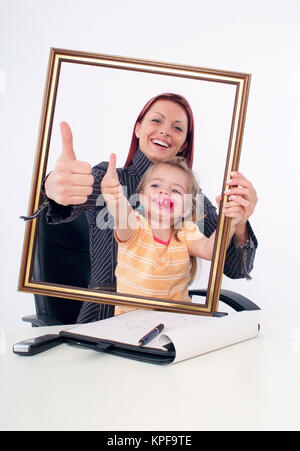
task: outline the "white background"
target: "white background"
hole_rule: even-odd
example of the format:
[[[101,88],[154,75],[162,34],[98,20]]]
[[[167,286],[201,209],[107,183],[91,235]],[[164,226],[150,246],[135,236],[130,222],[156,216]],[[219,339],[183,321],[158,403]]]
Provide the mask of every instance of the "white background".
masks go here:
[[[154,0],[150,2],[133,0],[9,0],[0,0],[0,131],[2,212],[1,217],[1,260],[0,329],[13,328],[19,324],[22,316],[34,312],[33,295],[16,292],[25,225],[17,218],[27,210],[43,93],[50,47],[64,48],[251,73],[252,79],[240,169],[253,183],[258,192],[259,202],[251,222],[259,241],[252,282],[223,279],[223,286],[241,293],[250,298],[264,309],[293,309],[299,302],[299,208],[298,204],[299,186],[298,180],[300,111],[300,0],[254,0],[247,2],[236,0],[219,1],[185,0]]]

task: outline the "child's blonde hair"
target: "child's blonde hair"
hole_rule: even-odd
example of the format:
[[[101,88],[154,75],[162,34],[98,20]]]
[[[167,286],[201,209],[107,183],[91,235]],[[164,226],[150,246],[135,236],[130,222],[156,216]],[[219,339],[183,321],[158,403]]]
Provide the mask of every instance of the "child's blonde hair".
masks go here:
[[[201,190],[197,181],[196,177],[194,173],[188,166],[186,161],[183,157],[175,156],[167,159],[155,162],[145,173],[139,183],[137,187],[137,193],[143,193],[145,186],[155,169],[163,165],[167,165],[173,167],[175,167],[181,170],[186,174],[189,185],[189,191],[187,194],[192,194],[192,207],[190,212],[188,216],[181,218],[183,224],[184,220],[188,218],[193,221],[196,221],[197,215],[197,195],[201,193]],[[190,257],[191,265],[191,279],[190,284],[192,283],[195,277],[197,268],[197,262],[196,257],[192,256]],[[178,233],[178,229],[176,229],[174,237],[179,242]]]

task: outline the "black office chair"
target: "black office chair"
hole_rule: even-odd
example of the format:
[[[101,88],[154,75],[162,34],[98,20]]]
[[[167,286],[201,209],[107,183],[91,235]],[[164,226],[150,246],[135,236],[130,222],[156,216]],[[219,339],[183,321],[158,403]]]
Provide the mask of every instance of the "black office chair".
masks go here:
[[[40,214],[39,227],[33,272],[33,280],[80,287],[87,288],[90,278],[89,234],[87,220],[84,213],[80,215],[72,222],[53,225],[47,223],[45,210]],[[65,324],[75,324],[82,302],[78,301],[49,296],[34,294],[36,315],[32,315],[23,317],[23,321],[29,322],[34,326],[45,326]]]
[[[45,211],[41,212],[33,275],[33,280],[87,288],[90,278],[89,234],[87,220],[84,212],[71,222],[54,225],[46,224]],[[69,324],[75,324],[82,302],[42,295],[34,294],[36,314],[21,318],[26,322],[30,322],[33,326],[45,326]],[[237,311],[248,310],[259,310],[258,306],[247,298],[235,292],[228,290],[221,290],[220,301]],[[196,296],[206,297],[207,289],[189,290],[189,296]]]
[[[260,308],[253,302],[244,296],[236,292],[229,290],[221,289],[219,299],[219,301],[227,305],[236,311],[251,310],[260,310]],[[207,289],[194,289],[189,291],[189,296],[191,297],[194,295],[206,297]]]

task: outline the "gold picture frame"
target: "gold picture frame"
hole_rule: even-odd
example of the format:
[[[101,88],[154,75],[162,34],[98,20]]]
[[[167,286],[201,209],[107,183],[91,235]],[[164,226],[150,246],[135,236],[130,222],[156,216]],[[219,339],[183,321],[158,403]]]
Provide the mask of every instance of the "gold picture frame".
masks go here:
[[[28,215],[32,215],[35,210],[40,206],[42,198],[41,191],[42,182],[45,177],[58,87],[60,79],[60,72],[63,64],[76,64],[96,66],[118,70],[132,71],[198,80],[203,80],[208,82],[229,84],[235,87],[235,96],[222,189],[223,193],[227,187],[226,182],[230,177],[231,172],[238,170],[245,122],[251,75],[249,74],[153,61],[63,49],[51,48],[48,67],[37,146],[28,211]],[[230,221],[224,214],[219,212],[215,245],[211,264],[205,304],[183,303],[177,301],[148,298],[96,289],[89,289],[36,281],[32,279],[38,219],[28,222],[26,226],[18,287],[19,291],[39,294],[61,298],[109,304],[115,304],[203,315],[211,315],[217,310],[222,279]],[[220,207],[220,212],[227,198],[224,194]]]

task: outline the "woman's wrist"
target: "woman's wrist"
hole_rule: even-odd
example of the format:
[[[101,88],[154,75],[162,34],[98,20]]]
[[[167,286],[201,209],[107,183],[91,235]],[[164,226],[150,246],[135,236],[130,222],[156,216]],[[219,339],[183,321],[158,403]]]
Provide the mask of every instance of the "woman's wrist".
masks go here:
[[[236,225],[235,230],[235,234],[234,232],[236,244],[238,246],[242,246],[246,243],[249,238],[249,235],[246,223],[242,223],[244,224],[240,224]]]

